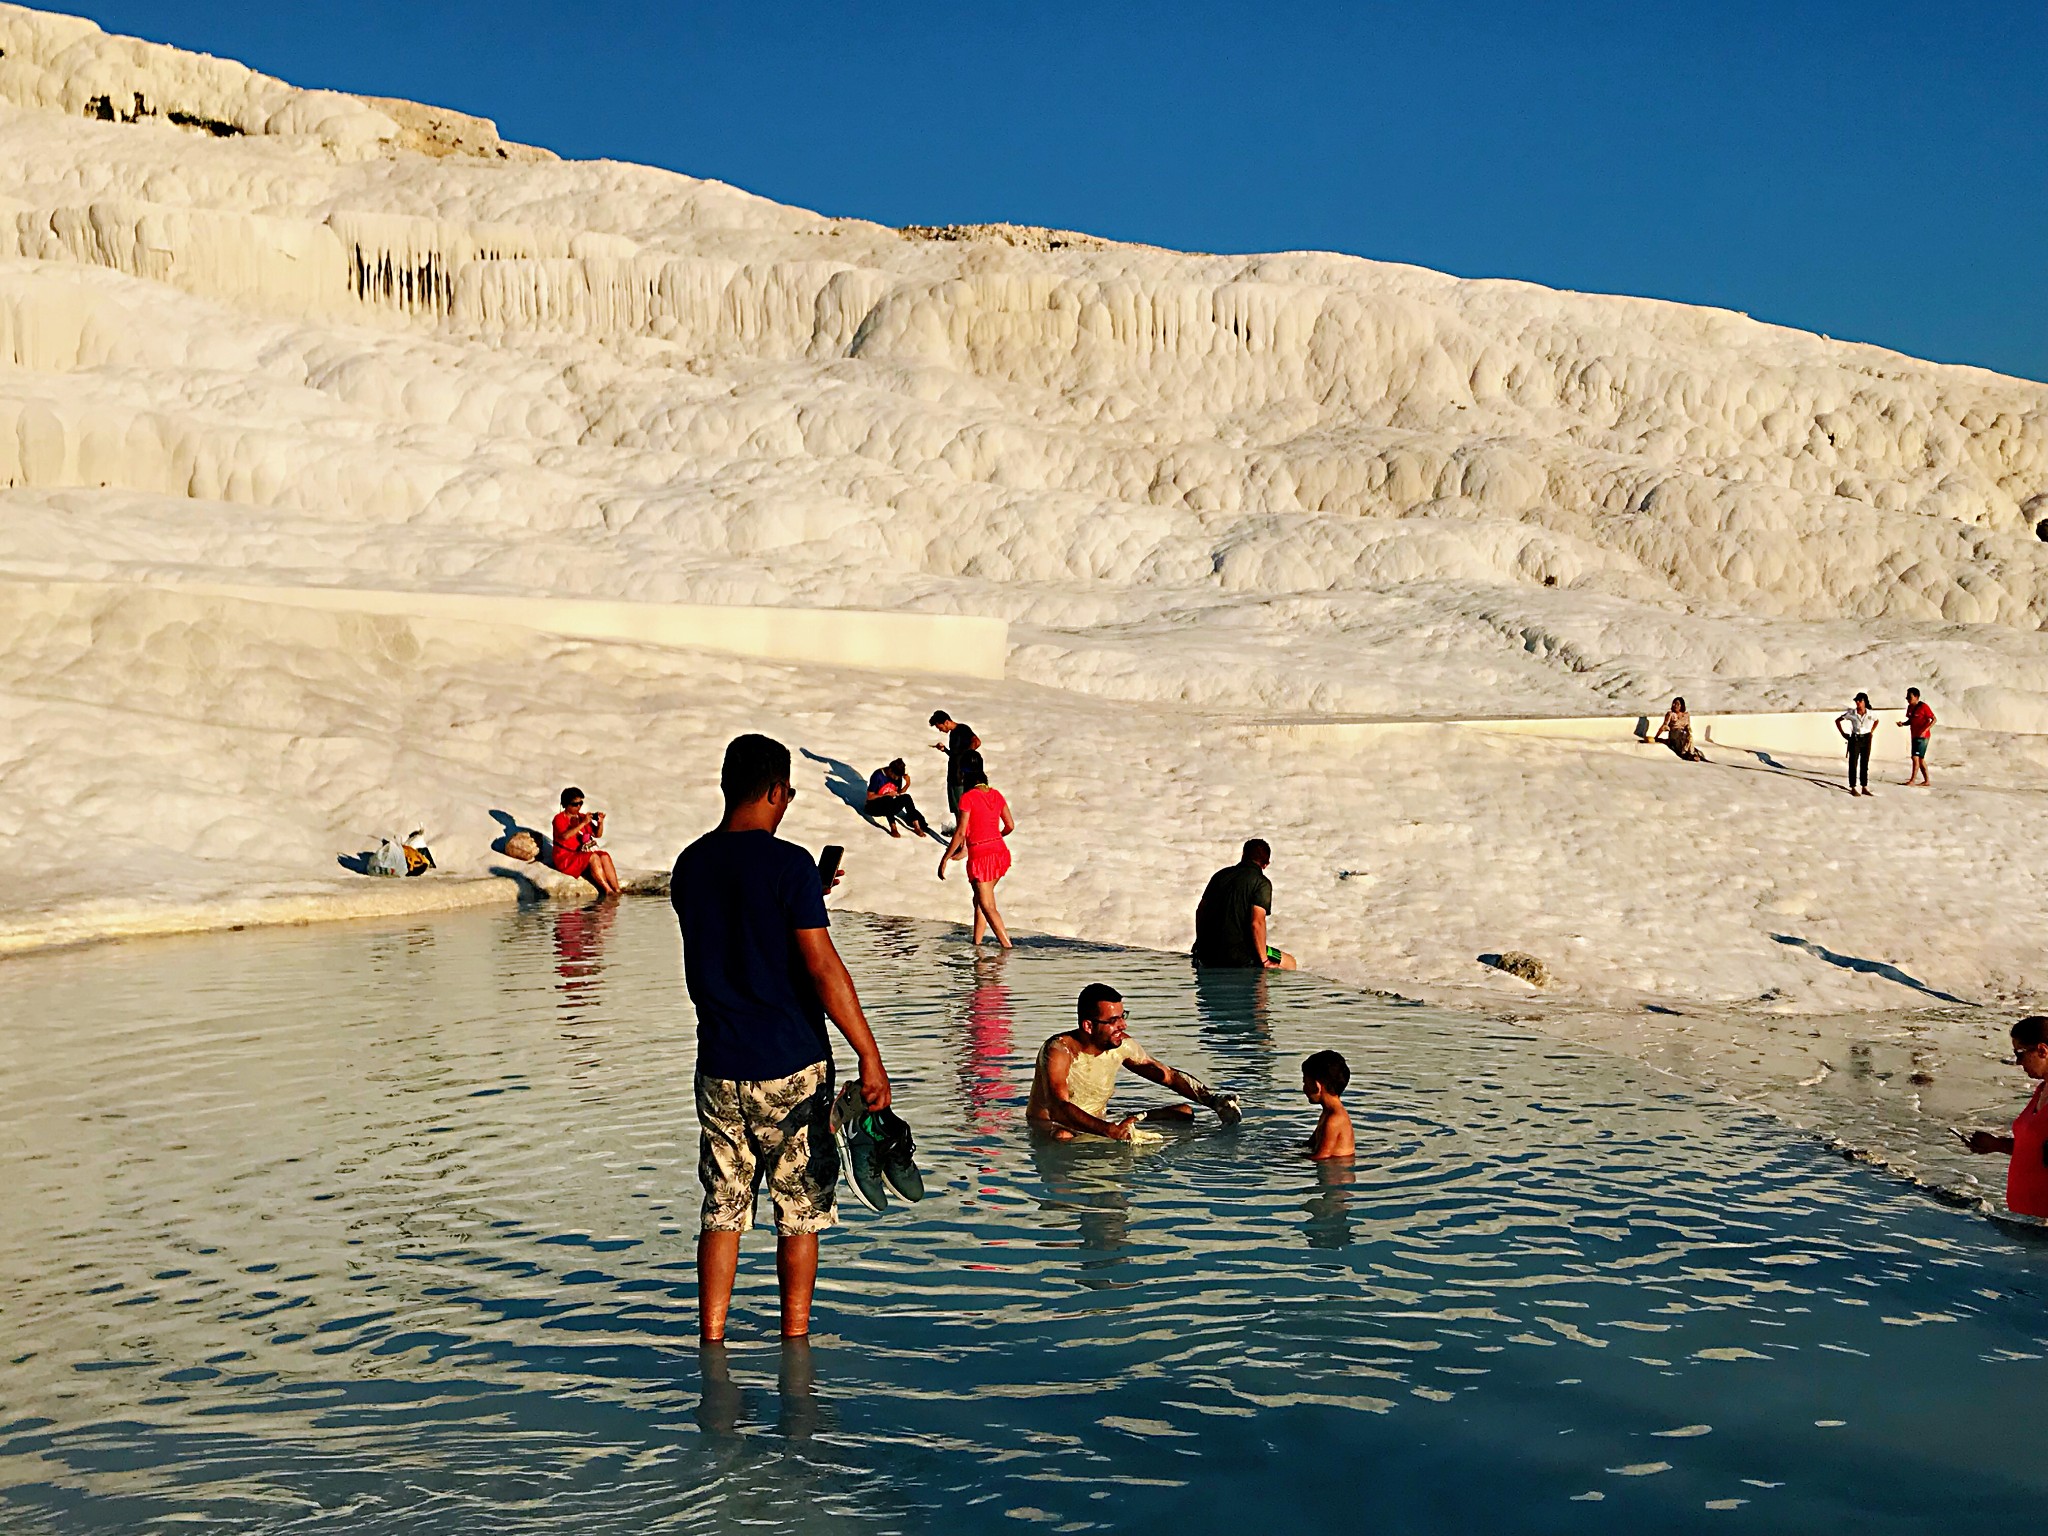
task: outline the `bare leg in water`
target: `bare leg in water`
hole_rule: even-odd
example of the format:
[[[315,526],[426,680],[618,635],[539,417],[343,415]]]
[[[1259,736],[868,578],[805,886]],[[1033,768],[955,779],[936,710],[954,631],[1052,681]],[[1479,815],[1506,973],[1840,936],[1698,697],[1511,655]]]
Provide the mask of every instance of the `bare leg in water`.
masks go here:
[[[984,934],[984,924],[993,931],[1001,948],[1006,950],[1013,947],[995,901],[996,881],[970,880],[974,903],[972,939],[974,945],[979,948]]]

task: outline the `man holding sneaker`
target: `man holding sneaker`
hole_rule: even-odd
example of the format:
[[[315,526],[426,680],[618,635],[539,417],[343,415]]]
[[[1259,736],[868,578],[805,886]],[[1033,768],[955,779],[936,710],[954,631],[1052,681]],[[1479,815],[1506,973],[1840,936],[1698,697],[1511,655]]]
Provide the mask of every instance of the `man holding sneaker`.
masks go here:
[[[686,984],[698,1019],[697,1109],[700,1125],[699,1177],[705,1192],[697,1254],[701,1338],[723,1340],[736,1272],[740,1234],[751,1227],[756,1193],[765,1176],[775,1209],[782,1337],[807,1337],[818,1258],[818,1232],[834,1224],[839,1158],[833,1135],[834,1071],[824,1020],[828,1015],[857,1054],[859,1081],[849,1085],[849,1108],[872,1126],[890,1127],[890,1083],[850,977],[832,942],[819,868],[805,849],[775,837],[794,795],[789,749],[768,737],[749,734],[730,742],[721,767],[724,819],[681,853],[672,872],[671,900],[681,926]]]

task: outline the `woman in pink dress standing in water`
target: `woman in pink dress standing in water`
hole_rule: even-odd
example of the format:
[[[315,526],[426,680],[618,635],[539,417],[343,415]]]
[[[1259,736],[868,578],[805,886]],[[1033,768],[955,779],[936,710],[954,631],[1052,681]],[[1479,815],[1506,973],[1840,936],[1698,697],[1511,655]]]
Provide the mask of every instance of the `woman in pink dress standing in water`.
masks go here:
[[[1013,947],[995,902],[996,883],[1011,869],[1011,855],[1003,838],[1014,830],[1014,819],[1003,796],[987,783],[986,771],[979,752],[967,752],[960,766],[965,787],[960,798],[958,821],[951,840],[938,865],[938,879],[945,880],[947,863],[965,856],[968,878],[973,894],[972,941],[977,948],[982,943],[985,927],[993,932],[1002,950]]]

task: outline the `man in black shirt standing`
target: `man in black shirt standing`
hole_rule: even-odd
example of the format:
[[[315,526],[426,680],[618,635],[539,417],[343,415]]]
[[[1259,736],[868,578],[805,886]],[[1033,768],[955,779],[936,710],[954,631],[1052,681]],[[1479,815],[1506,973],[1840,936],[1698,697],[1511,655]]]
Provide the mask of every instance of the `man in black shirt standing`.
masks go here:
[[[889,1107],[891,1086],[854,986],[831,940],[820,869],[805,849],[774,836],[795,794],[788,749],[770,738],[749,733],[729,743],[720,775],[726,811],[719,825],[683,850],[672,873],[671,900],[681,927],[685,979],[697,1018],[698,1052],[695,1092],[700,1129],[699,1176],[705,1192],[697,1251],[701,1339],[715,1345],[725,1334],[741,1236],[752,1224],[756,1192],[765,1179],[775,1207],[782,1337],[808,1336],[820,1231],[834,1224],[839,1158],[833,1135],[834,1069],[825,1020],[836,1026],[857,1056],[862,1101],[871,1112]]]
[[[946,742],[934,744],[934,749],[948,753],[947,791],[950,810],[957,819],[961,794],[970,786],[964,781],[963,770],[967,754],[977,751],[982,743],[970,727],[955,721],[943,710],[937,710],[930,717],[929,724],[947,737]]]
[[[1272,885],[1265,871],[1271,860],[1270,845],[1261,838],[1245,842],[1240,862],[1216,872],[1208,882],[1197,908],[1193,960],[1203,968],[1296,969],[1296,958],[1267,944],[1267,921],[1273,902]]]

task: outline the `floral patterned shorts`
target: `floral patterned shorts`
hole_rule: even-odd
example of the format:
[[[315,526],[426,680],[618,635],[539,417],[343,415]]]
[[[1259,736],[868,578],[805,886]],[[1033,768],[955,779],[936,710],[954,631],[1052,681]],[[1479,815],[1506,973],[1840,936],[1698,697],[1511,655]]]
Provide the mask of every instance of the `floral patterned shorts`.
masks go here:
[[[703,1187],[702,1231],[743,1232],[752,1228],[755,1197],[765,1174],[780,1236],[819,1232],[835,1224],[840,1159],[829,1121],[834,1085],[833,1064],[827,1060],[780,1079],[757,1081],[695,1077],[695,1098],[700,1127],[699,1179]]]

